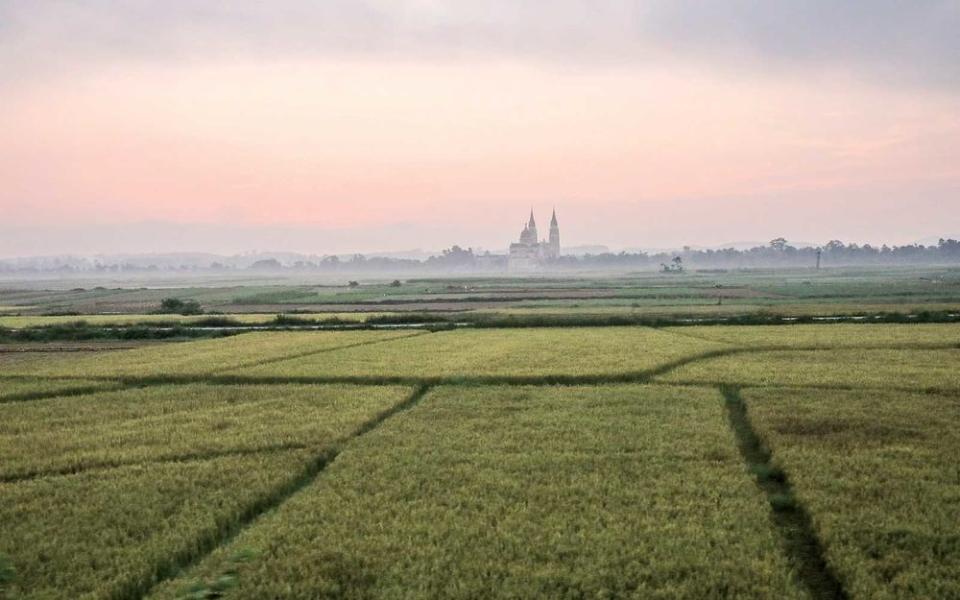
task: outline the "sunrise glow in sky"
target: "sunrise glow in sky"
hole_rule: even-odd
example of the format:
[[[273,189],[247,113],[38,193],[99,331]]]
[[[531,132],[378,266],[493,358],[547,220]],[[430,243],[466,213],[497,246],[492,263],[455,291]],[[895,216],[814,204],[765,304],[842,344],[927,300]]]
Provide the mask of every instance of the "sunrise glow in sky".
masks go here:
[[[907,243],[960,230],[960,1],[628,1],[460,2],[377,0],[189,2],[0,0],[0,255],[74,252],[291,250],[317,253],[473,246],[500,249],[513,240],[532,206],[544,220],[555,205],[568,245],[597,243],[632,248],[702,245],[785,236],[791,240]],[[127,228],[148,232],[157,225],[156,238],[112,235]],[[193,234],[170,238],[178,226]]]

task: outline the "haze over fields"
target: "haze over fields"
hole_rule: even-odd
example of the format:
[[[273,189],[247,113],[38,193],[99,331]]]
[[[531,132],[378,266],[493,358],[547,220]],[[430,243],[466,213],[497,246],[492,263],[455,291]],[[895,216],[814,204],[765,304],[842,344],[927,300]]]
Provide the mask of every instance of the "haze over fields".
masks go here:
[[[295,251],[314,254],[444,248],[454,244],[499,250],[515,239],[531,206],[542,216],[556,205],[567,245],[604,244],[614,248],[671,248],[774,239],[905,244],[960,232],[960,4],[955,0],[766,2],[745,0],[711,3],[677,0],[431,2],[374,0],[190,2],[5,0],[0,12],[0,257],[76,253]]]

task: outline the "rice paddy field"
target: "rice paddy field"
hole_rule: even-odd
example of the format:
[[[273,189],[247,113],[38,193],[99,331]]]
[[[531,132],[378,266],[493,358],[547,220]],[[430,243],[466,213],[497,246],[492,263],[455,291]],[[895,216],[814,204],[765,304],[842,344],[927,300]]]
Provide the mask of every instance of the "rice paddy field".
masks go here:
[[[960,598],[960,323],[836,323],[786,325],[582,326],[335,330],[249,331],[226,337],[116,345],[0,344],[0,598],[72,599],[331,598]],[[266,295],[270,301],[303,299],[266,288],[208,291],[226,301]],[[24,306],[46,292],[31,290],[0,295],[0,305]],[[860,295],[876,289],[853,278],[844,287]],[[768,283],[764,293],[794,294],[796,288]],[[414,295],[425,295],[438,284],[421,282]],[[20,315],[3,319],[62,318]],[[493,282],[511,294],[510,282]]]
[[[394,277],[330,276],[322,281],[310,281],[305,274],[288,280],[250,276],[230,283],[214,278],[162,279],[156,287],[133,287],[134,282],[77,278],[0,280],[0,327],[15,327],[78,319],[120,323],[158,320],[154,313],[164,298],[173,297],[196,300],[205,310],[254,322],[282,313],[295,312],[362,320],[366,317],[353,314],[436,311],[457,313],[642,315],[651,316],[727,316],[769,313],[798,316],[822,316],[874,313],[914,313],[922,311],[957,311],[960,307],[960,268],[931,266],[867,268],[714,270],[668,275],[650,272],[588,274],[562,273],[522,277],[415,278],[392,281]],[[192,318],[169,316],[171,320],[188,321]],[[347,284],[355,277],[357,286]]]

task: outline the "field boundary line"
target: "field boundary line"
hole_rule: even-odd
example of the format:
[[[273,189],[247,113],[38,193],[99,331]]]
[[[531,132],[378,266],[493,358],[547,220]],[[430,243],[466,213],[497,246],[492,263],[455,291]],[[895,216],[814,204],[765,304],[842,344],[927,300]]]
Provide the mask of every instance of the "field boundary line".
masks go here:
[[[11,395],[0,399],[0,405],[11,403],[26,402],[61,397],[75,397],[93,394],[100,392],[110,392],[137,387],[137,386],[118,382],[118,384],[114,387],[78,386],[74,388],[66,388],[58,391],[38,392],[25,392],[21,394]]]
[[[187,453],[179,455],[137,459],[126,461],[122,460],[94,462],[87,465],[76,465],[43,470],[39,469],[15,474],[0,474],[0,483],[9,483],[14,484],[38,479],[79,475],[94,471],[108,471],[130,467],[187,462],[200,462],[227,457],[262,454],[309,449],[314,446],[303,443],[285,443],[253,448],[234,448],[207,452]]]
[[[947,350],[960,349],[955,342],[911,344],[849,346],[821,346],[817,345],[795,346],[775,345],[759,347],[751,346],[728,346],[684,357],[647,369],[617,373],[574,375],[559,373],[547,375],[450,375],[428,376],[384,375],[274,376],[225,375],[221,372],[288,360],[365,345],[385,343],[427,334],[433,332],[417,332],[408,335],[313,351],[308,353],[218,369],[212,372],[195,374],[134,376],[124,375],[52,375],[0,374],[0,380],[21,381],[30,380],[47,381],[72,380],[80,377],[88,381],[116,382],[125,387],[141,387],[198,383],[214,385],[260,384],[265,385],[308,384],[387,385],[429,386],[442,385],[593,385],[624,383],[647,383],[672,371],[692,363],[733,355],[772,352],[788,353],[818,351],[869,350]],[[691,382],[692,385],[718,386],[723,382]],[[939,389],[921,390],[940,394]],[[50,398],[65,394],[51,394]],[[0,400],[0,404],[13,400]]]
[[[954,398],[960,396],[960,388],[913,387],[882,385],[869,385],[819,384],[815,383],[807,384],[772,383],[772,384],[734,383],[719,381],[699,381],[693,380],[673,381],[657,379],[648,383],[652,384],[682,387],[707,387],[712,388],[730,386],[740,389],[799,390],[836,391],[842,392],[853,391],[889,391],[913,394],[942,396]]]
[[[665,326],[663,327],[658,327],[655,329],[666,333],[700,341],[723,344],[733,347],[742,348],[749,348],[749,346],[727,341],[713,339],[690,333],[678,331],[679,329],[683,329],[683,326]]]
[[[326,446],[310,459],[304,469],[294,477],[282,483],[269,493],[253,502],[229,522],[220,522],[215,530],[187,543],[164,562],[155,566],[152,574],[148,578],[136,577],[111,596],[112,600],[130,600],[144,598],[159,585],[178,576],[200,562],[219,547],[228,543],[244,530],[253,525],[263,515],[278,508],[294,495],[314,483],[323,472],[339,455],[347,444],[378,427],[395,415],[410,410],[429,392],[431,385],[419,385],[403,400],[378,413],[342,438]]]
[[[545,385],[596,385],[626,383],[645,383],[658,376],[689,363],[718,357],[730,354],[749,352],[749,348],[727,347],[713,350],[679,359],[647,369],[617,373],[574,375],[559,373],[547,375],[456,375],[422,376],[386,375],[281,376],[220,375],[205,374],[130,376],[90,376],[85,378],[92,381],[112,381],[128,387],[143,387],[169,385],[202,384],[215,385],[238,385],[337,384],[378,386],[391,385],[424,386],[449,385],[524,385],[528,386]],[[17,380],[47,380],[72,379],[76,376],[56,376],[40,377],[19,375],[7,376],[0,375],[0,382],[5,378]]]
[[[661,376],[687,365],[697,362],[733,355],[751,352],[753,350],[749,347],[729,346],[730,347],[720,348],[681,358],[648,370],[648,380]]]
[[[773,463],[771,450],[767,447],[750,422],[746,404],[741,395],[739,388],[732,386],[721,386],[720,391],[724,398],[729,425],[734,434],[741,455],[747,468],[754,476],[755,483],[765,494],[770,507],[771,519],[782,539],[787,559],[793,567],[798,581],[804,586],[814,599],[835,600],[846,600],[848,596],[841,582],[826,560],[822,543],[818,538],[809,513],[797,500],[787,475]]]
[[[312,356],[314,355],[383,343],[420,336],[430,333],[429,331],[417,331],[409,334],[373,340],[369,340],[345,345],[308,351],[303,352],[281,357],[276,357],[243,363],[223,368],[215,369],[206,374],[213,375],[237,369],[249,368]]]

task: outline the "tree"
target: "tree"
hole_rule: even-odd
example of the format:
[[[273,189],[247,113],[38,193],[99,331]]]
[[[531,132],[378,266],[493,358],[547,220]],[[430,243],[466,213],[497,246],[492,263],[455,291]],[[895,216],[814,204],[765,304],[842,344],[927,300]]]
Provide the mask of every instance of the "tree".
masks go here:
[[[770,241],[769,245],[773,249],[777,251],[784,251],[787,246],[787,240],[781,236]]]
[[[843,242],[839,240],[831,240],[825,245],[825,249],[830,252],[844,250],[845,246]]]
[[[263,259],[255,261],[254,263],[250,265],[249,269],[256,270],[279,270],[283,268],[281,263],[278,260],[270,258],[272,259]]]
[[[444,267],[473,267],[477,261],[472,248],[464,249],[457,245],[451,247],[443,250],[441,256],[432,256],[428,258],[427,263],[431,265],[438,265]]]
[[[169,314],[195,315],[204,313],[201,306],[196,300],[189,299],[185,300],[173,297],[162,299],[158,313]]]

